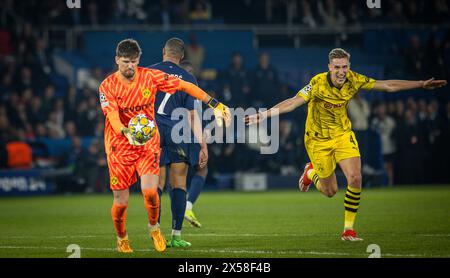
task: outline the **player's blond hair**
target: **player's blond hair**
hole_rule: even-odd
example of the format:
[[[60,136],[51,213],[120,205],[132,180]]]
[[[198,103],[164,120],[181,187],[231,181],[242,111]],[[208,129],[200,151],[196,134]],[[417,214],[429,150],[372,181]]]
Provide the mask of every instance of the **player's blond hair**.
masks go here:
[[[330,51],[328,56],[329,60],[329,63],[331,63],[333,58],[334,59],[347,58],[349,61],[350,59],[350,55],[348,52],[341,48],[335,48]]]

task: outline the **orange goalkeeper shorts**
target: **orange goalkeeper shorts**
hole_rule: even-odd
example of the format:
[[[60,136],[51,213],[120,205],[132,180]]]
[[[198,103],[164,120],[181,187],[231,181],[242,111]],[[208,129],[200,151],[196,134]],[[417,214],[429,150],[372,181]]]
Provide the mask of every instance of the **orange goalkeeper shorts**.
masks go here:
[[[107,155],[107,159],[110,179],[110,186],[111,190],[116,191],[127,189],[137,181],[136,172],[140,176],[148,174],[159,175],[160,167],[159,169],[160,152],[141,152],[139,153],[134,153],[123,158],[113,154]]]

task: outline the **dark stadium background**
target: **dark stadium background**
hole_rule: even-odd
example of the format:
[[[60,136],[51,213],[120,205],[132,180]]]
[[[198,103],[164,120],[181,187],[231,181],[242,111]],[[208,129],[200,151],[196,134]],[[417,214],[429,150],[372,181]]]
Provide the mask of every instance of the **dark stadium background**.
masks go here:
[[[129,272],[142,267],[146,273],[178,271],[178,263],[206,264],[203,260],[210,263],[237,262],[270,262],[274,273],[282,272],[331,271],[366,270],[364,262],[373,270],[386,271],[368,259],[349,264],[339,260],[336,265],[308,260],[276,260],[271,258],[433,258],[433,263],[445,263],[450,256],[450,149],[450,86],[433,91],[417,90],[397,93],[363,92],[350,104],[349,113],[360,147],[363,163],[363,191],[355,228],[364,241],[344,243],[340,238],[344,215],[345,179],[339,169],[337,173],[340,190],[334,198],[325,198],[313,187],[306,193],[298,191],[298,178],[308,158],[303,143],[306,106],[280,118],[280,150],[272,155],[261,155],[256,144],[209,144],[209,173],[204,190],[195,205],[195,213],[202,225],[200,229],[183,223],[183,238],[192,243],[190,248],[169,248],[163,253],[155,252],[147,231],[147,217],[141,194],[134,191],[129,200],[127,227],[134,253],[123,254],[116,251],[116,236],[111,220],[111,194],[103,140],[104,117],[100,109],[98,89],[100,81],[115,70],[114,57],[116,44],[127,37],[138,40],[143,50],[141,65],[147,66],[161,61],[163,42],[174,36],[182,38],[187,46],[186,56],[194,64],[199,86],[231,107],[267,108],[295,94],[316,74],[327,70],[328,53],[332,48],[341,47],[351,52],[351,69],[376,79],[424,80],[432,77],[449,80],[450,70],[450,2],[446,0],[144,0],[0,0],[0,258],[145,258],[145,260],[121,260],[120,264],[99,266],[100,260],[93,261],[93,271]],[[161,230],[167,239],[171,231],[171,201],[165,192],[161,199]],[[391,269],[430,272],[426,261],[394,260]],[[48,274],[59,265],[67,275],[65,263],[40,260],[35,264]],[[31,269],[29,262],[15,265],[12,260],[0,260],[15,271]],[[154,264],[147,258],[172,258]],[[84,269],[81,263],[69,271]],[[376,260],[385,266],[390,261]],[[127,266],[124,261],[136,264]]]
[[[232,107],[270,107],[300,90],[314,74],[327,70],[327,52],[334,47],[343,47],[351,53],[352,69],[377,79],[425,79],[431,77],[448,80],[450,69],[450,6],[447,0],[403,1],[381,0],[381,9],[367,7],[366,1],[250,0],[239,1],[179,0],[142,1],[138,0],[81,0],[81,8],[70,9],[61,0],[25,1],[3,0],[0,10],[0,195],[43,194],[70,192],[109,192],[103,141],[104,118],[100,109],[97,90],[100,81],[114,70],[114,53],[117,42],[128,37],[137,39],[143,48],[142,67],[161,61],[161,49],[166,39],[175,36],[182,38],[188,46],[187,57],[195,66],[200,86]],[[420,90],[389,95],[375,92],[360,93],[370,108],[370,115],[350,114],[351,118],[363,119],[362,129],[356,130],[362,153],[365,187],[408,184],[449,184],[450,105],[448,87],[432,92]],[[231,189],[251,189],[252,185],[273,188],[296,188],[298,176],[307,158],[303,143],[306,106],[292,113],[282,117],[280,125],[280,151],[273,155],[261,155],[247,144],[213,144],[209,146],[209,173],[206,190]],[[383,109],[397,126],[386,135],[393,150],[383,154],[383,130],[378,127]],[[394,179],[390,181],[384,169],[384,159],[393,162]],[[268,59],[268,66],[261,66],[262,59]],[[243,65],[234,67],[232,63],[238,64],[239,56]]]

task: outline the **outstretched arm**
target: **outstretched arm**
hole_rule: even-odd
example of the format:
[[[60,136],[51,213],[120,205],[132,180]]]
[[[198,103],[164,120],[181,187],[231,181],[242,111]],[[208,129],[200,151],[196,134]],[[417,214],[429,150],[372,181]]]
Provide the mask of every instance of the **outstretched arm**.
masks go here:
[[[448,84],[446,80],[434,80],[434,78],[424,81],[418,81],[396,80],[383,80],[375,81],[373,89],[374,90],[389,92],[396,92],[400,91],[420,88],[427,89],[434,89],[442,87]]]
[[[201,148],[199,156],[199,164],[200,168],[204,168],[205,167],[208,160],[208,153],[206,141],[206,137],[202,132],[202,125],[200,119],[196,110],[195,109],[190,111],[189,110],[190,119],[189,121],[190,127],[195,137],[200,144]]]
[[[266,111],[258,113],[257,114],[246,117],[245,122],[249,125],[257,123],[266,118],[271,117],[290,112],[294,110],[304,104],[305,102],[304,98],[301,97],[297,95],[293,97],[285,100],[279,103],[270,109]]]
[[[180,90],[207,104],[207,105],[213,109],[216,120],[220,127],[222,123],[221,121],[222,119],[227,127],[231,122],[231,114],[228,107],[221,103],[217,100],[208,95],[207,93],[197,86],[189,82],[184,81],[180,79]]]

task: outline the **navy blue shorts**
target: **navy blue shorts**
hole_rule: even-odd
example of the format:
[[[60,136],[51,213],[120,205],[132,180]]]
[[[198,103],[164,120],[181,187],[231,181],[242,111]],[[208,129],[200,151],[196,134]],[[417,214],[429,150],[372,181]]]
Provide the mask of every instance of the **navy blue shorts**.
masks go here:
[[[161,141],[161,147],[160,166],[165,166],[172,163],[178,163],[183,162],[187,163],[191,166],[196,166],[199,164],[199,160],[200,144],[192,143],[181,143],[177,144],[172,141],[171,134],[171,127],[160,125],[158,127],[160,135]]]

